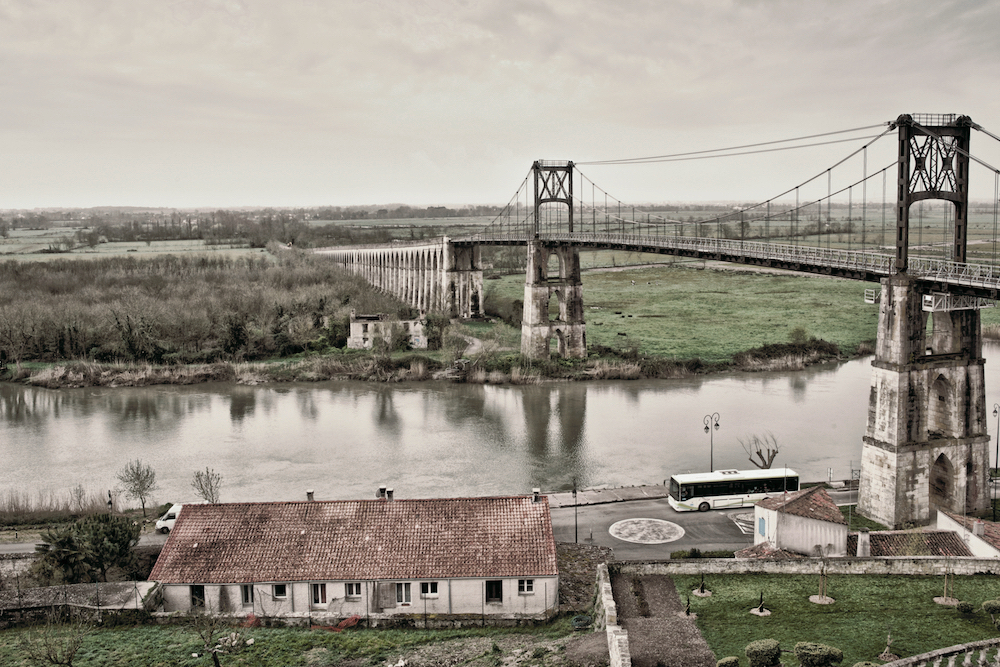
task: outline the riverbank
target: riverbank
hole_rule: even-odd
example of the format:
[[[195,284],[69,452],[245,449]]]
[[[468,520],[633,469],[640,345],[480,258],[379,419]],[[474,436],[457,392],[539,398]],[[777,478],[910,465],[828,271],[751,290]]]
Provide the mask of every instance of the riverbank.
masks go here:
[[[25,364],[17,368],[0,368],[0,380],[54,389],[88,387],[136,387],[158,385],[187,385],[211,382],[229,382],[241,385],[339,380],[355,380],[386,383],[438,380],[477,384],[536,384],[547,381],[670,379],[726,372],[796,371],[818,363],[843,361],[870,353],[868,346],[861,346],[857,355],[844,356],[836,345],[819,339],[805,342],[767,345],[737,354],[732,361],[707,363],[698,358],[681,361],[641,355],[636,351],[616,351],[598,347],[588,359],[529,360],[513,352],[486,351],[448,363],[441,354],[417,353],[378,354],[367,351],[352,351],[262,362],[217,362],[209,364],[159,365],[149,363],[76,361],[47,364]]]

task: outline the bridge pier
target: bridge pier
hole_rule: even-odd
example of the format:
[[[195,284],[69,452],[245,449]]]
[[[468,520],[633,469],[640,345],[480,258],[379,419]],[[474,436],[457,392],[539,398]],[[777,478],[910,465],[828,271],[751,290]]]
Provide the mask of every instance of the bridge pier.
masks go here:
[[[980,317],[978,309],[927,312],[922,309],[923,295],[915,279],[901,273],[882,280],[877,346],[870,389],[868,423],[863,445],[858,507],[860,513],[893,528],[930,523],[938,508],[962,514],[988,509],[990,503],[987,474],[990,467]]]
[[[483,315],[483,275],[481,263],[481,248],[478,244],[470,246],[457,246],[448,242],[447,238],[443,240],[447,249],[445,256],[445,281],[446,309],[450,317],[466,319]]]
[[[566,243],[544,244],[536,239],[528,243],[528,252],[523,311],[521,352],[524,356],[535,359],[549,358],[550,342],[553,336],[557,339],[559,356],[566,358],[585,358],[587,353],[583,308],[581,272],[578,248]],[[550,302],[554,296],[558,301],[558,320],[550,319]],[[552,256],[558,259],[558,271],[556,275],[549,275],[549,261]]]

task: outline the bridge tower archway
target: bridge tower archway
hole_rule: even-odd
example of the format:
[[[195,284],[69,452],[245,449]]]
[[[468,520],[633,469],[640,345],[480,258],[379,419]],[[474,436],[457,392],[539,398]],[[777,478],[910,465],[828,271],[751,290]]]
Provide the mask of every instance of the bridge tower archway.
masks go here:
[[[964,116],[902,115],[896,121],[899,137],[896,216],[896,267],[894,275],[882,279],[878,331],[869,402],[869,418],[863,445],[858,512],[891,527],[930,523],[938,507],[959,513],[981,511],[989,506],[987,475],[990,467],[980,318],[977,305],[938,291],[906,274],[909,257],[909,214],[912,203],[933,199],[953,202],[955,209],[951,260],[966,262],[970,119]]]

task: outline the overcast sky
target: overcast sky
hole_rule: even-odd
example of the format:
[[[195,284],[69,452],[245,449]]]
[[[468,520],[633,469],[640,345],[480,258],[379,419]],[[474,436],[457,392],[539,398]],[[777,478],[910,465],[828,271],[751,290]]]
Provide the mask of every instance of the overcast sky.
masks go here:
[[[129,205],[187,207],[504,203],[514,195],[535,159],[594,161],[713,149],[875,125],[908,113],[960,113],[1000,136],[1000,1],[750,0],[467,0],[0,0],[0,209],[58,206]],[[861,143],[742,157],[636,166],[580,166],[586,176],[625,202],[765,200],[824,170]],[[868,174],[894,161],[895,141],[891,135],[869,149]],[[973,131],[972,153],[1000,167],[1000,145],[985,134]],[[992,199],[995,178],[984,168],[973,169],[973,198]],[[860,178],[865,168],[859,162],[849,177]]]

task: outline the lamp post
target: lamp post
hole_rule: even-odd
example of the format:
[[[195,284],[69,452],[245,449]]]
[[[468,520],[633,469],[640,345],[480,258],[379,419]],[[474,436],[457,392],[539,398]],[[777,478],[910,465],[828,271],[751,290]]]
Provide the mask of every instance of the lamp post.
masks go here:
[[[578,516],[577,493],[577,484],[576,477],[573,477],[573,484],[572,493],[574,509],[574,543],[578,543]]]
[[[997,418],[997,431],[995,461],[994,470],[991,471],[990,478],[991,494],[992,520],[996,522],[996,500],[995,496],[996,480],[996,472],[1000,465],[1000,404],[995,403],[993,407],[993,416]]]
[[[720,415],[716,412],[705,416],[703,421],[705,432],[710,435],[710,472],[714,472],[714,437],[713,428],[718,431]]]

